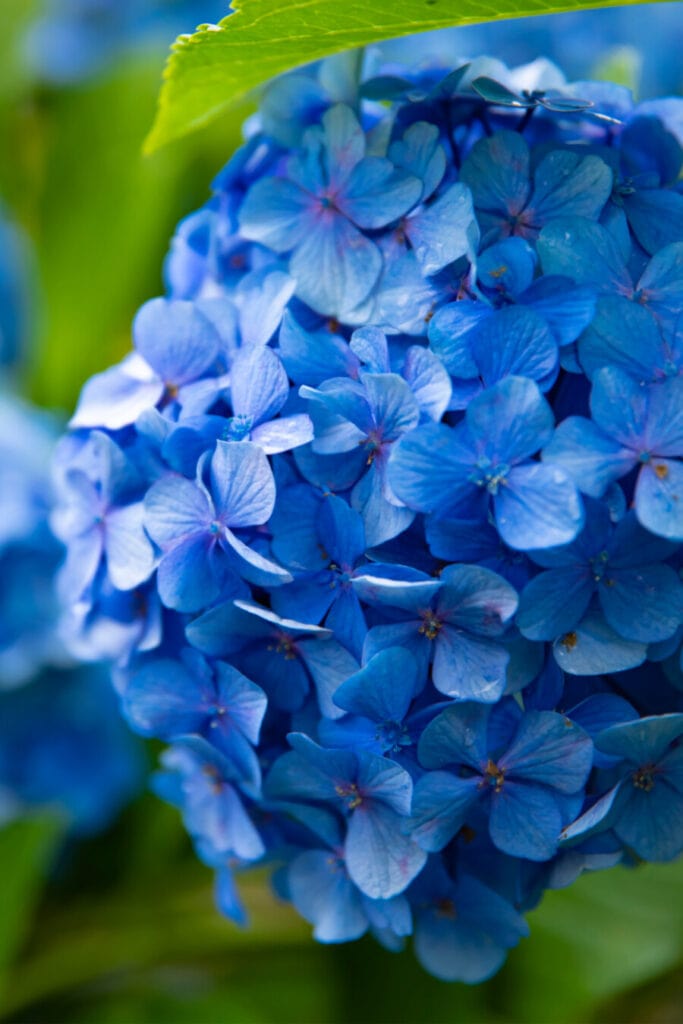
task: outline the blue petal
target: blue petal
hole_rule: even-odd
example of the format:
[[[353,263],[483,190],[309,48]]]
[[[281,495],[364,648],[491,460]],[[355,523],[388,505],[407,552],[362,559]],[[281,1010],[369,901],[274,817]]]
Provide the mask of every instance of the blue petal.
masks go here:
[[[635,508],[638,519],[643,526],[654,534],[672,541],[683,541],[683,502],[680,498],[683,494],[683,464],[679,461],[659,459],[642,468],[638,478],[635,496]]]
[[[604,584],[598,588],[599,599],[608,623],[625,638],[650,643],[666,639],[674,634],[683,620],[683,587],[678,576],[668,565],[646,565],[639,568],[612,570]]]
[[[518,299],[545,320],[559,345],[566,346],[577,340],[593,319],[596,307],[596,298],[594,290],[586,286],[576,287],[569,278],[549,275],[538,278]]]
[[[594,319],[579,341],[579,357],[586,373],[591,378],[604,366],[615,366],[625,371],[637,380],[652,380],[661,361],[662,345],[661,334],[652,316],[645,308],[619,295],[607,295],[600,298]]]
[[[489,387],[505,377],[512,375],[528,378],[542,383],[543,390],[547,390],[553,382],[558,369],[558,350],[556,341],[543,320],[532,311],[521,306],[509,306],[484,319],[480,326],[473,331],[470,337],[470,349],[485,387]]]
[[[556,640],[553,646],[554,655],[561,668],[573,675],[587,675],[591,676],[627,670],[641,664],[645,660],[647,652],[647,644],[625,639],[613,631],[600,613],[590,610],[576,628]]]
[[[337,207],[356,224],[367,231],[381,228],[402,217],[419,201],[423,190],[421,181],[417,177],[393,166],[389,160],[378,157],[366,157],[355,166],[343,190],[336,198]]]
[[[145,498],[145,528],[154,541],[163,549],[190,535],[194,535],[207,529],[213,517],[213,509],[204,491],[185,478],[175,475],[167,475],[156,481],[150,488]]]
[[[457,506],[468,499],[476,491],[469,479],[475,459],[470,447],[461,441],[459,433],[443,424],[431,424],[419,428],[404,437],[393,447],[389,463],[389,481],[394,493],[412,509],[424,512],[455,512]]]
[[[433,681],[437,690],[453,698],[491,703],[498,701],[505,690],[507,665],[509,660],[509,654],[502,645],[460,631],[445,624],[440,630],[435,643],[433,666]]]
[[[582,789],[586,782],[592,766],[593,746],[591,739],[585,731],[566,717],[549,711],[528,711],[523,716],[512,744],[498,762],[499,768],[514,778],[549,786],[565,794],[573,794]]]
[[[636,721],[619,724],[603,731],[595,740],[596,747],[605,753],[625,759],[638,766],[653,764],[660,760],[670,745],[683,735],[683,714],[671,713],[642,718]]]
[[[544,463],[558,466],[567,473],[583,493],[597,498],[602,496],[611,483],[628,473],[638,459],[633,451],[604,434],[593,422],[582,417],[575,416],[564,420],[556,430],[550,442],[544,449],[542,454]]]
[[[363,373],[361,379],[372,414],[373,421],[380,433],[381,440],[387,442],[395,440],[403,434],[417,426],[420,416],[418,404],[408,383],[397,374]]]
[[[241,279],[235,291],[235,300],[239,308],[239,321],[242,346],[265,346],[273,335],[281,321],[286,307],[295,290],[296,282],[282,270],[267,266],[258,270],[253,270]]]
[[[278,586],[292,581],[292,575],[284,568],[261,554],[253,548],[246,544],[230,530],[226,528],[221,535],[222,549],[226,553],[240,575],[246,580],[260,586]]]
[[[661,319],[665,326],[670,328],[683,310],[683,278],[680,267],[683,263],[683,242],[665,246],[650,261],[638,282],[636,297]]]
[[[176,660],[159,658],[144,664],[131,674],[124,694],[123,705],[124,712],[132,727],[144,735],[169,739],[175,736],[199,731],[207,715],[206,707],[212,696],[212,688],[192,675]]]
[[[189,534],[164,555],[159,566],[157,582],[161,600],[166,607],[183,612],[194,612],[202,610],[211,604],[220,593],[219,578],[214,570],[215,556],[215,539],[208,532],[198,534]]]
[[[351,502],[353,509],[361,514],[368,546],[374,547],[392,539],[400,534],[410,526],[415,516],[414,511],[396,502],[388,500],[386,481],[386,474],[379,459],[375,459],[368,472],[362,476],[352,491]]]
[[[361,518],[344,500],[331,495],[320,504],[317,516],[317,527],[330,560],[343,568],[351,568],[363,555],[366,549],[365,535]]]
[[[352,581],[353,588],[360,600],[373,605],[385,605],[417,613],[421,609],[429,606],[432,599],[438,592],[442,585],[440,580],[431,578],[416,570],[400,567],[400,572],[390,576],[368,565],[367,570],[355,575]]]
[[[330,638],[301,639],[297,645],[301,659],[308,670],[315,685],[321,714],[332,719],[341,717],[342,712],[334,700],[334,695],[338,687],[358,670],[359,665],[354,656],[334,639]]]
[[[433,281],[423,275],[414,252],[410,250],[386,261],[376,292],[374,309],[372,315],[373,322],[389,333],[404,333],[419,337],[426,335],[427,328],[436,306],[443,301],[443,290]]]
[[[107,570],[112,583],[118,590],[131,590],[149,578],[154,568],[155,558],[152,546],[143,527],[145,515],[143,502],[136,502],[110,511],[106,517],[105,538],[105,551],[107,559]]]
[[[297,856],[288,869],[288,880],[292,903],[300,914],[315,926],[313,934],[317,941],[328,943],[352,941],[364,934],[368,927],[368,921],[363,909],[361,894],[349,877],[342,862],[330,851],[308,850]]]
[[[275,501],[275,483],[267,458],[259,447],[249,442],[226,442],[218,440],[210,462],[211,491],[218,515],[225,524],[233,529],[266,523],[272,513]]]
[[[408,350],[401,374],[408,383],[423,414],[436,422],[440,421],[450,402],[452,387],[448,373],[440,359],[432,352],[419,346],[411,346]]]
[[[438,769],[450,764],[468,766],[480,772],[487,761],[486,732],[491,710],[490,706],[468,702],[450,706],[425,727],[418,745],[418,754],[421,765],[428,769]]]
[[[251,187],[240,209],[239,216],[240,232],[244,238],[261,243],[278,252],[286,252],[298,244],[311,229],[313,219],[314,199],[295,184],[287,180],[274,178],[262,178]]]
[[[512,856],[534,861],[545,861],[551,859],[558,847],[562,823],[562,818],[556,802],[552,794],[541,786],[506,781],[499,792],[495,793],[492,797],[489,827],[492,841],[499,850]]]
[[[537,260],[535,252],[529,243],[518,237],[506,239],[487,248],[479,256],[477,262],[477,278],[484,287],[511,295],[517,295],[529,287],[533,281]]]
[[[613,180],[612,172],[605,162],[596,156],[590,155],[582,158],[578,153],[565,149],[558,149],[548,154],[540,163],[534,173],[534,189],[529,206],[540,223],[559,217],[583,217],[593,220],[597,219],[612,190]]]
[[[377,246],[341,215],[332,211],[324,211],[324,215],[310,225],[290,260],[290,270],[297,283],[297,295],[313,309],[322,315],[333,316],[342,320],[368,297],[378,280],[382,267],[382,256]]]
[[[471,565],[454,565],[446,568],[441,574],[442,587],[437,600],[436,610],[439,617],[443,622],[475,634],[494,637],[500,636],[517,609],[518,599],[515,590],[502,578],[488,569]]]
[[[412,838],[427,852],[441,851],[456,834],[465,822],[470,809],[480,795],[479,785],[480,779],[475,776],[467,779],[458,777],[448,772],[434,771],[422,776],[415,786],[411,815],[408,824]]]
[[[625,781],[624,788],[627,794],[613,827],[618,837],[639,856],[649,861],[671,861],[683,852],[683,795],[667,783],[665,779],[658,778],[651,791],[639,789]]]
[[[523,635],[533,640],[554,640],[561,634],[568,632],[578,624],[588,607],[595,586],[585,567],[552,570],[541,573],[530,582],[522,593],[516,623]]]
[[[348,649],[356,658],[360,659],[367,632],[367,626],[362,608],[358,599],[353,591],[345,587],[339,591],[331,607],[325,623],[327,627],[331,629],[342,645]]]
[[[202,377],[215,361],[220,351],[220,339],[216,330],[209,320],[199,312],[194,303],[178,300],[160,299],[151,300],[144,304],[136,315],[133,327],[135,346],[138,352],[155,371],[166,385],[178,387]]]
[[[157,404],[164,392],[164,383],[146,367],[137,356],[131,356],[121,364],[93,376],[84,386],[81,392],[76,410],[69,423],[71,429],[98,427],[116,430],[135,422],[139,415]]]
[[[410,241],[423,274],[430,276],[437,273],[449,264],[464,256],[472,259],[478,248],[479,240],[479,228],[475,219],[470,190],[463,183],[455,183],[430,206],[423,208],[405,221],[405,232]]]
[[[260,447],[266,455],[278,454],[309,443],[313,440],[314,434],[313,424],[309,416],[305,414],[295,414],[290,416],[285,416],[258,426],[253,429],[250,434],[252,441]]]
[[[280,411],[289,394],[289,386],[286,372],[275,352],[268,348],[254,348],[240,351],[232,365],[230,372],[231,402],[234,416],[250,417],[256,425],[270,420]]]
[[[669,244],[680,241],[683,236],[683,197],[676,192],[662,189],[638,189],[632,194],[624,197],[624,206],[630,227],[639,243],[649,254],[653,255]]]
[[[464,300],[450,303],[438,310],[430,321],[428,331],[431,348],[442,361],[451,375],[467,379],[477,376],[478,370],[470,349],[470,333],[495,312],[483,302]]]
[[[379,723],[388,722],[402,723],[417,689],[418,666],[411,654],[400,648],[389,648],[372,657],[361,670],[348,678],[335,692],[334,701],[341,708]]]
[[[500,214],[503,220],[521,212],[526,204],[529,194],[529,149],[521,134],[509,131],[501,131],[476,143],[463,164],[460,178],[471,188],[475,205],[480,210]],[[499,233],[491,231],[494,239]]]
[[[500,381],[473,400],[468,407],[466,417],[468,427],[480,447],[490,458],[513,464],[521,461],[536,453],[550,439],[554,421],[552,411],[534,382],[521,377],[510,376]]]
[[[630,294],[633,286],[618,247],[612,236],[600,225],[586,219],[570,217],[555,219],[544,226],[537,242],[537,249],[545,275],[560,275],[572,279],[576,284],[592,286],[611,294]]]
[[[339,376],[356,376],[358,369],[358,359],[343,337],[327,330],[308,331],[299,325],[290,312],[286,310],[279,333],[279,352],[285,368],[290,378],[297,384],[304,384],[316,387],[329,378]]]
[[[225,712],[251,743],[256,744],[259,738],[259,734],[267,703],[266,697],[261,688],[244,676],[232,666],[223,662],[217,662],[215,668],[219,702]]]
[[[582,501],[574,484],[564,470],[552,464],[534,463],[513,468],[506,479],[506,486],[500,489],[494,498],[496,524],[504,542],[514,549],[529,551],[568,543],[576,537],[583,525],[584,514]]]
[[[413,840],[402,834],[402,818],[387,807],[368,801],[352,814],[344,849],[349,874],[360,890],[373,899],[388,899],[404,891],[425,864],[427,856]]]
[[[379,328],[370,326],[357,329],[352,335],[349,345],[351,351],[370,373],[390,373],[389,351],[386,336]],[[331,376],[328,370],[327,377]]]
[[[422,200],[427,199],[436,189],[444,176],[447,164],[445,152],[439,141],[439,130],[435,125],[420,121],[410,126],[401,139],[391,143],[388,153],[390,160],[398,167],[420,179],[423,183]]]

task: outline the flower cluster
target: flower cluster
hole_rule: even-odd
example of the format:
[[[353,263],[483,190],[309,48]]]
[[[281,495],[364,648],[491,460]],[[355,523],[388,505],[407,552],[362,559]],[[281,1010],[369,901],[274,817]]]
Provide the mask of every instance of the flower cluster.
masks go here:
[[[357,85],[354,61],[341,56],[270,86],[244,145],[217,177],[212,200],[180,224],[166,262],[167,297],[146,302],[133,323],[134,353],[87,383],[56,462],[63,502],[53,524],[69,551],[59,584],[72,597],[71,636],[81,652],[115,658],[123,709],[135,731],[169,742],[156,788],[179,806],[200,857],[216,869],[220,907],[243,920],[232,871],[256,863],[271,864],[276,891],[310,921],[320,942],[342,942],[370,931],[391,950],[413,935],[417,958],[437,977],[477,982],[492,974],[527,930],[523,915],[549,887],[565,886],[584,870],[677,856],[683,849],[683,586],[680,575],[683,534],[683,150],[674,130],[683,102],[635,106],[627,89],[594,83],[546,89],[529,68],[494,78],[485,59],[453,70],[381,68]]]
[[[78,667],[67,653],[59,631],[60,602],[52,583],[65,552],[49,528],[48,518],[54,499],[50,482],[50,461],[58,427],[48,416],[0,392],[0,576],[3,582],[0,591],[0,825],[38,806],[54,808],[66,815],[72,834],[89,834],[107,825],[123,804],[139,789],[142,771],[141,753],[121,720],[104,666]]]

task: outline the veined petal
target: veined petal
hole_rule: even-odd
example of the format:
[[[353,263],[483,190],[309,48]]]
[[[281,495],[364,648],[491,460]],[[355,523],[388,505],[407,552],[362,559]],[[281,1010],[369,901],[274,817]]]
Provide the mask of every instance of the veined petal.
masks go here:
[[[498,767],[513,778],[543,784],[566,794],[577,793],[585,784],[592,766],[593,744],[587,733],[565,716],[549,711],[527,711],[522,718],[512,743],[498,762]]]
[[[574,628],[580,621],[589,605],[594,586],[586,567],[556,569],[541,573],[533,579],[522,592],[516,622],[522,634],[530,639],[551,641]]]
[[[208,532],[186,535],[162,557],[158,571],[158,584],[159,594],[164,605],[175,610],[185,612],[197,612],[209,606],[220,593],[219,579],[214,571],[214,563],[212,557],[216,541]]]
[[[422,208],[405,222],[405,230],[424,275],[429,276],[434,275],[451,263],[464,256],[472,257],[477,250],[479,242],[479,228],[474,214],[471,191],[466,185],[460,182],[453,185],[430,206]]]
[[[672,541],[683,541],[683,464],[680,460],[664,459],[656,459],[641,468],[638,478],[635,495],[635,506],[637,518],[642,525],[656,535]]]
[[[404,891],[426,863],[427,855],[413,840],[402,833],[402,818],[384,805],[368,801],[366,805],[362,805],[353,813],[349,826],[344,849],[349,874],[360,890],[373,899],[388,899]]]
[[[105,537],[104,543],[109,577],[116,588],[122,590],[130,590],[147,580],[154,568],[155,561],[154,550],[143,528],[145,513],[142,501],[110,510],[106,518]]]
[[[604,433],[590,420],[576,416],[564,420],[556,430],[550,442],[544,449],[542,455],[544,463],[557,465],[566,472],[583,493],[596,498],[601,497],[610,484],[626,474],[636,463],[637,457],[633,450],[624,446]]]
[[[250,189],[240,209],[239,216],[240,231],[243,237],[267,246],[277,252],[285,252],[293,248],[302,240],[312,224],[316,199],[291,181],[272,177],[258,180]]]
[[[440,630],[434,643],[433,680],[435,686],[440,692],[457,699],[494,703],[499,700],[505,690],[507,665],[510,657],[508,651],[501,645],[492,640],[472,635],[445,624]]]
[[[150,488],[144,500],[144,525],[151,538],[164,550],[173,545],[186,536],[198,533],[208,528],[213,518],[214,511],[205,493],[194,483],[179,475],[167,475],[159,479]]]
[[[423,189],[421,181],[415,176],[393,166],[389,160],[378,157],[366,157],[355,166],[343,190],[336,198],[336,205],[359,227],[368,230],[379,229],[402,217],[420,200]]]
[[[378,247],[341,214],[326,209],[307,229],[290,260],[290,272],[297,282],[297,296],[318,313],[342,319],[367,299],[377,282],[382,268],[382,257]]]
[[[134,340],[137,351],[154,370],[165,384],[177,387],[198,379],[210,368],[218,356],[221,345],[218,333],[213,325],[192,302],[159,298],[148,301],[142,306],[136,316],[133,327]]]
[[[534,861],[546,861],[552,858],[558,848],[562,823],[562,818],[556,801],[551,792],[542,786],[505,781],[500,791],[492,795],[489,828],[492,841],[499,850],[512,856]]]
[[[583,504],[576,487],[564,469],[550,463],[532,463],[514,467],[506,478],[506,486],[500,488],[494,498],[496,524],[502,538],[511,548],[528,551],[565,544],[573,540],[581,530],[584,520]]]
[[[264,524],[272,513],[275,501],[275,482],[266,456],[258,446],[249,442],[226,442],[219,439],[210,461],[211,492],[216,506],[217,514],[227,527],[236,528]]]
[[[225,528],[222,533],[221,538],[228,546],[223,549],[228,553],[232,553],[239,574],[248,581],[260,586],[277,586],[291,581],[292,577],[288,570],[262,555],[241,540],[229,529]]]
[[[464,779],[445,771],[434,771],[423,775],[416,784],[414,791],[411,816],[407,826],[412,837],[421,848],[429,852],[436,852],[444,848],[466,821],[467,814],[480,795],[479,788],[480,779],[476,776]]]

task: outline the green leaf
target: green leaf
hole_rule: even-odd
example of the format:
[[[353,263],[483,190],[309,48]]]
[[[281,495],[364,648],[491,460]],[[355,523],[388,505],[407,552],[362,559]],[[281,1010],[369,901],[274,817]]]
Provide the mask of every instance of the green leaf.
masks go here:
[[[2,880],[2,912],[0,916],[0,997],[5,983],[5,972],[12,962],[28,932],[47,869],[63,829],[62,821],[52,816],[42,816],[17,821],[0,829],[0,876]]]
[[[144,147],[148,153],[206,123],[258,85],[283,72],[334,53],[395,37],[447,27],[528,15],[617,5],[612,2],[600,4],[592,0],[391,0],[271,0],[235,0],[235,12],[217,25],[201,26],[197,33],[178,37],[167,65],[156,120]]]
[[[567,889],[547,893],[539,907],[528,916],[532,935],[515,949],[497,982],[514,1005],[514,1018],[533,1024],[568,1024],[591,1017],[591,1009],[632,986],[643,985],[681,963],[683,956],[683,860],[673,864],[650,864],[631,869],[621,867],[583,876]]]

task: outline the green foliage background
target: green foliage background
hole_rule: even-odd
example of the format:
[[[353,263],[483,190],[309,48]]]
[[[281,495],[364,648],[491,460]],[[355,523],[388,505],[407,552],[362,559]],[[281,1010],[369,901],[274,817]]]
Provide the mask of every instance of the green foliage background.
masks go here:
[[[210,872],[198,863],[173,810],[144,795],[106,835],[77,846],[64,843],[64,822],[44,814],[0,830],[0,1018],[7,1021],[82,1024],[327,1024],[430,1022],[434,1024],[617,1024],[681,1024],[683,1020],[683,864],[619,870],[583,878],[569,890],[550,893],[531,917],[532,933],[494,980],[478,988],[441,984],[423,973],[410,955],[390,956],[369,940],[339,948],[324,948],[311,941],[309,927],[271,895],[264,875],[245,876],[243,886],[252,921],[245,932],[223,920],[214,909]],[[34,240],[40,293],[33,354],[22,382],[37,402],[68,411],[84,379],[127,351],[131,317],[142,300],[160,292],[162,261],[174,224],[206,199],[209,181],[237,143],[244,107],[214,120],[209,129],[143,160],[139,150],[154,113],[161,61],[140,56],[83,86],[58,91],[36,89],[16,60],[16,39],[39,0],[0,0],[0,196]]]

